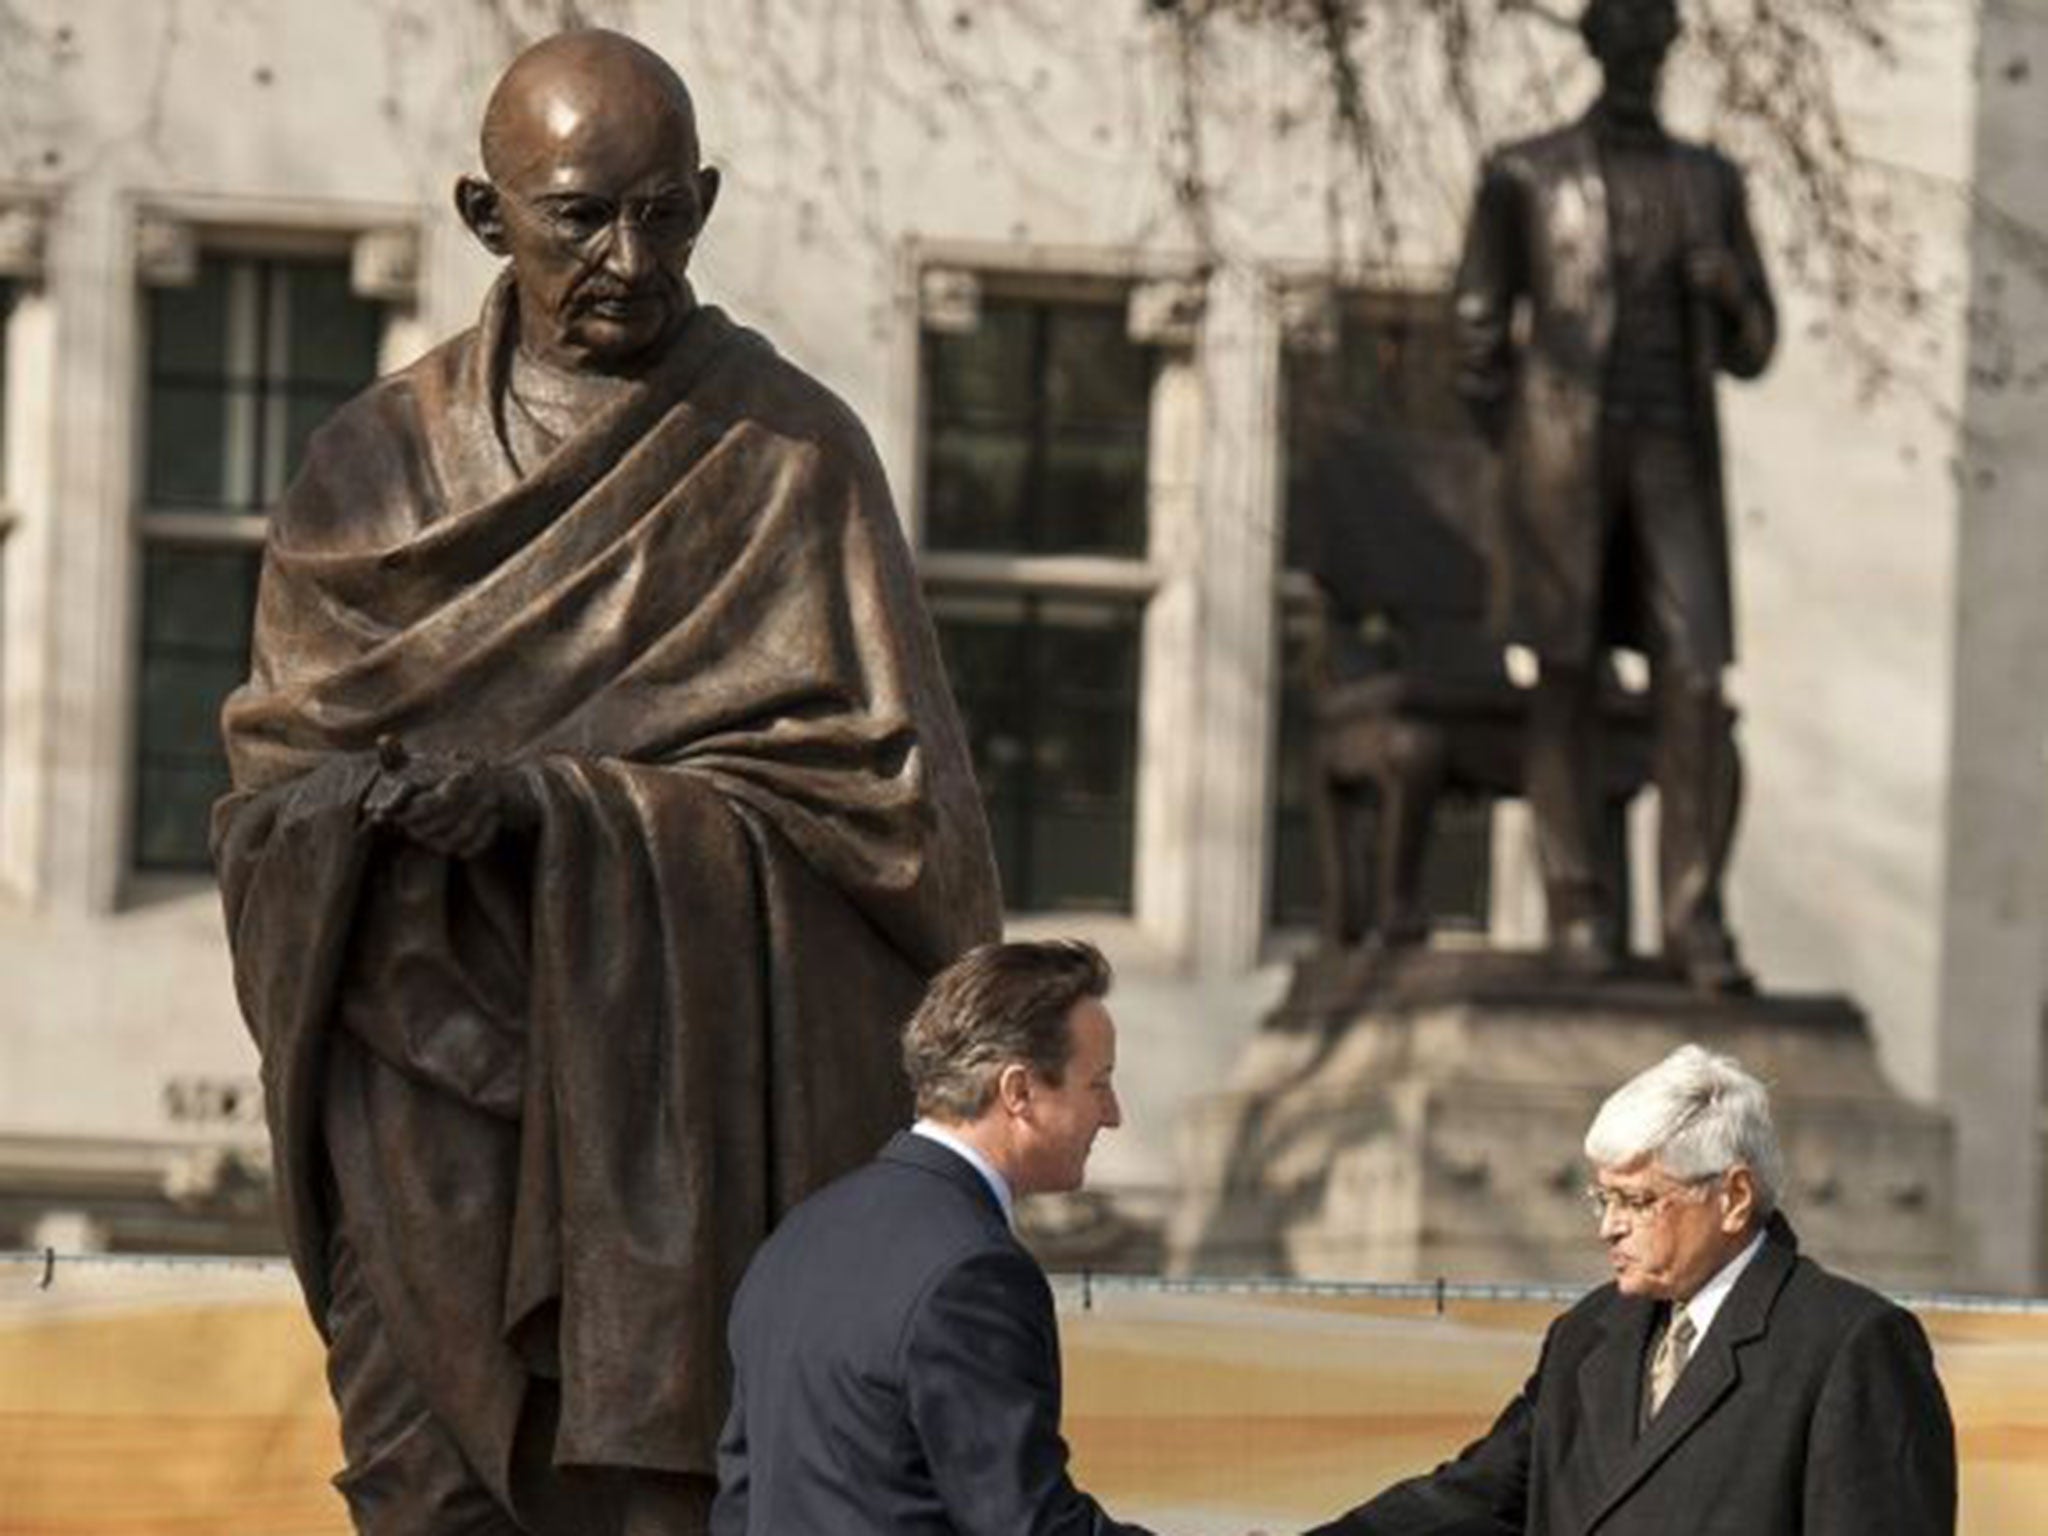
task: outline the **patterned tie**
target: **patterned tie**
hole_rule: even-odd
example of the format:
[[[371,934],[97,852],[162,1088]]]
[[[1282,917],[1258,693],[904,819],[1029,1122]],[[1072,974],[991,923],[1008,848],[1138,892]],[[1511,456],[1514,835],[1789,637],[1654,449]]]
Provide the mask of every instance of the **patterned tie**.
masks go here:
[[[1652,1357],[1648,1379],[1645,1418],[1646,1424],[1658,1414],[1686,1366],[1696,1334],[1693,1323],[1682,1304],[1675,1306],[1665,1330]]]

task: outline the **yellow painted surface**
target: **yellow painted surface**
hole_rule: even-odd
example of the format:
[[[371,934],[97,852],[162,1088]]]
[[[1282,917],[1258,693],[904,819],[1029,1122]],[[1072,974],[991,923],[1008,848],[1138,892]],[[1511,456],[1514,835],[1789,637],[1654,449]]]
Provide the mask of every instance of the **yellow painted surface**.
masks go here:
[[[1455,1303],[1443,1318],[1425,1304],[1342,1299],[1114,1293],[1065,1314],[1069,1429],[1080,1479],[1121,1516],[1188,1533],[1294,1528],[1347,1507],[1395,1478],[1426,1468],[1484,1429],[1532,1365],[1549,1308],[1525,1304]],[[47,1290],[34,1267],[0,1265],[0,1536],[347,1536],[344,1509],[327,1482],[340,1460],[319,1345],[285,1271],[62,1269]],[[1959,1426],[1966,1536],[2048,1531],[2048,1315],[1990,1315],[1924,1312]]]
[[[0,1534],[20,1536],[343,1536],[351,1529],[340,1500],[326,1482],[340,1462],[334,1415],[326,1393],[322,1351],[287,1273],[61,1271],[47,1292],[33,1270],[0,1265]]]

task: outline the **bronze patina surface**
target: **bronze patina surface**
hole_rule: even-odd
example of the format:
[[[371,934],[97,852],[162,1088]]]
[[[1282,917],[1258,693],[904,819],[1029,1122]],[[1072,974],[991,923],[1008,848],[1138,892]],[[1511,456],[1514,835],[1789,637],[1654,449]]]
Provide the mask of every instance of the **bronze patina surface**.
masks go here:
[[[849,409],[755,334],[693,298],[686,266],[717,194],[682,80],[638,43],[594,30],[543,41],[510,66],[485,113],[484,170],[456,192],[466,223],[509,264],[475,327],[366,391],[321,429],[271,525],[249,679],[224,712],[235,789],[216,809],[215,841],[242,1007],[259,1045],[291,1252],[328,1350],[348,1466],[339,1481],[360,1530],[373,1533],[699,1530],[727,1391],[721,1328],[732,1285],[778,1213],[872,1152],[909,1115],[895,1039],[928,974],[998,929],[999,899],[981,809],[907,549],[874,450]]]
[[[1606,82],[1595,107],[1580,121],[1494,151],[1484,167],[1455,293],[1463,394],[1503,456],[1503,492],[1491,550],[1496,628],[1540,660],[1528,734],[1527,791],[1538,826],[1554,946],[1572,967],[1598,972],[1614,960],[1622,920],[1597,855],[1600,787],[1600,661],[1607,646],[1640,647],[1650,660],[1661,827],[1660,872],[1665,956],[1696,985],[1711,991],[1749,986],[1721,911],[1720,888],[1739,798],[1739,769],[1721,675],[1735,655],[1715,384],[1719,372],[1751,378],[1766,368],[1777,337],[1772,293],[1747,218],[1742,174],[1724,155],[1667,134],[1655,107],[1662,65],[1680,29],[1675,0],[1591,0],[1581,26]]]

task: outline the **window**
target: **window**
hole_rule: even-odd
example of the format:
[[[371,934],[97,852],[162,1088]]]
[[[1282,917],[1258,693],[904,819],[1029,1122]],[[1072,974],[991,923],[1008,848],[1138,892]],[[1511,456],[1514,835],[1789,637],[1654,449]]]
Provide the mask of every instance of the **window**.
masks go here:
[[[1268,920],[1283,925],[1314,923],[1320,904],[1309,805],[1315,695],[1323,685],[1401,668],[1449,683],[1482,679],[1499,663],[1484,626],[1485,579],[1478,538],[1485,507],[1484,453],[1456,395],[1448,303],[1437,294],[1370,293],[1342,299],[1314,344],[1291,344],[1284,355],[1286,494],[1284,564],[1278,612],[1282,682],[1278,729]],[[1487,920],[1491,809],[1487,801],[1446,796],[1438,805],[1424,898],[1440,924],[1484,929]]]
[[[930,456],[926,482],[924,532],[927,549],[1025,554],[1107,554],[1143,558],[1147,544],[1146,483],[1152,351],[1129,341],[1122,302],[1056,302],[995,298],[984,301],[976,326],[964,334],[927,334],[925,388]]]
[[[924,417],[923,564],[930,603],[984,797],[1009,907],[1023,911],[1131,910],[1142,636],[1149,585],[1147,497],[1151,398],[1157,351],[1129,336],[1124,293],[1100,290],[994,293],[981,297],[968,323],[928,324],[921,341]]]
[[[145,440],[140,518],[141,645],[137,695],[133,863],[141,871],[205,870],[209,806],[229,785],[217,718],[226,695],[246,677],[264,511],[284,491],[314,427],[376,375],[383,312],[352,293],[347,259],[271,258],[209,253],[190,284],[148,290],[146,314]]]

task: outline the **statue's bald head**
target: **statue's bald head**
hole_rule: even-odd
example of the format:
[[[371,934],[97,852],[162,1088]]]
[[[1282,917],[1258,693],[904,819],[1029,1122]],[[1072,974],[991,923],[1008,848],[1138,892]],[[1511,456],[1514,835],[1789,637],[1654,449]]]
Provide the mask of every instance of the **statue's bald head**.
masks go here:
[[[631,135],[666,138],[682,169],[694,170],[700,156],[693,100],[683,79],[664,59],[637,41],[610,31],[592,29],[557,34],[531,46],[515,59],[498,82],[486,107],[481,132],[481,153],[486,174],[501,184],[515,184],[532,173],[537,162],[581,147],[579,142],[597,135]]]
[[[702,165],[691,96],[675,70],[651,50],[617,33],[593,30],[558,34],[526,50],[509,67],[489,98],[480,138],[486,177],[463,177],[455,196],[462,218],[489,250],[510,260],[518,302],[520,345],[528,354],[566,367],[626,371],[648,367],[695,305],[685,272],[720,186],[716,170]]]

